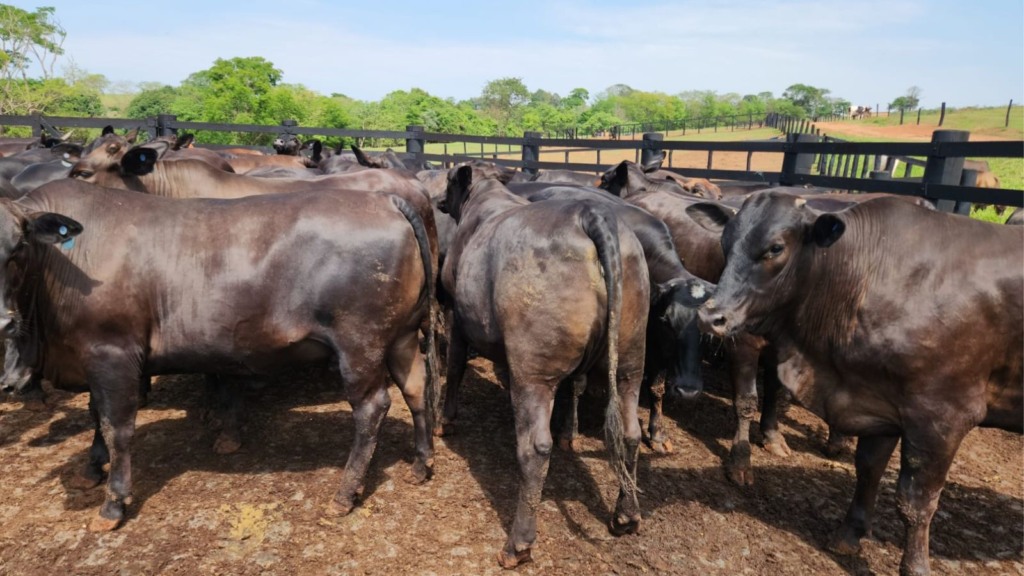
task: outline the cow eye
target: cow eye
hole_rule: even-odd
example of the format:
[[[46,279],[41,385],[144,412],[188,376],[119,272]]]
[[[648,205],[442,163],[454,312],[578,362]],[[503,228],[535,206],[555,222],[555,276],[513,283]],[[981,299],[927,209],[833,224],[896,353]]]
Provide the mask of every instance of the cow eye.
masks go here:
[[[79,170],[72,174],[71,173],[71,177],[76,178],[89,178],[93,176],[94,172],[87,170]]]
[[[784,245],[777,243],[771,245],[765,253],[763,259],[768,260],[778,257],[784,250]]]

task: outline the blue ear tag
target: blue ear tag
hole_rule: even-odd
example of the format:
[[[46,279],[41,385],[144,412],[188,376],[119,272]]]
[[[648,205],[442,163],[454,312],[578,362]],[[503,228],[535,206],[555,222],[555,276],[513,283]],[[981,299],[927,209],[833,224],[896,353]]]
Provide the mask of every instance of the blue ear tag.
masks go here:
[[[146,160],[146,155],[144,154],[140,154],[139,156],[139,160],[143,162],[147,161]]]
[[[61,236],[65,236],[68,232],[68,228],[66,227],[67,226],[61,225],[58,231]]]
[[[75,238],[73,237],[67,240],[61,244],[61,248],[65,250],[69,250],[73,248],[75,244]]]

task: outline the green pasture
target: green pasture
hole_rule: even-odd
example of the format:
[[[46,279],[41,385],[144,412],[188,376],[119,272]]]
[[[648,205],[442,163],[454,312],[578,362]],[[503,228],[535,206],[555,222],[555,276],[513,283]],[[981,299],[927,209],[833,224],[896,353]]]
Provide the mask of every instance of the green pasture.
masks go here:
[[[947,107],[942,129],[966,130],[977,134],[1017,140],[1024,139],[1024,106],[1016,105],[1011,108],[1009,127],[1005,126],[1006,120],[1006,107],[977,108],[973,107],[955,108]],[[899,126],[899,112],[895,111],[887,116],[883,115],[851,122],[863,123],[884,126]],[[940,109],[922,110],[920,125],[938,127]],[[904,125],[917,125],[917,111],[906,111],[904,118]]]

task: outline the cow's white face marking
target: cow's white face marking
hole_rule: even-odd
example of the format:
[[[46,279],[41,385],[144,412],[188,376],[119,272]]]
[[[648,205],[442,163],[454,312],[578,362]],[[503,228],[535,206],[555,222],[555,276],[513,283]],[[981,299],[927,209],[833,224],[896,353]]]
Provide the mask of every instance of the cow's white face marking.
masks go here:
[[[705,295],[705,287],[701,284],[693,284],[690,289],[691,295],[694,299],[702,299]]]
[[[795,205],[797,208],[801,207],[805,205],[807,201],[803,198],[797,198],[795,201]]]

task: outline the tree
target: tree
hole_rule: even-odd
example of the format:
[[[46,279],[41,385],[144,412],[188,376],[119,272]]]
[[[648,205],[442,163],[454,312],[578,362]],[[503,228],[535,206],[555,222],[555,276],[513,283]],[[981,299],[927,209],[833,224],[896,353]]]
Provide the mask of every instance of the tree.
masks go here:
[[[905,95],[896,98],[890,103],[890,107],[899,110],[911,110],[917,108],[920,103],[920,97],[922,90],[916,86],[911,86],[907,91]]]
[[[790,102],[795,106],[803,110],[804,114],[800,115],[815,116],[830,114],[832,107],[828,95],[830,91],[826,89],[803,84],[795,84],[788,87],[783,93],[782,97]]]
[[[522,115],[522,108],[530,99],[530,93],[519,77],[506,77],[488,82],[483,89],[480,98],[483,109],[498,122],[499,134],[508,134],[516,130]]]
[[[125,111],[125,117],[130,118],[142,119],[170,113],[178,95],[177,90],[170,86],[161,86],[154,89],[148,89],[141,92],[132,99]]]
[[[48,90],[40,90],[38,85],[30,85],[30,74],[36,70],[43,81],[54,77],[53,70],[57,57],[64,53],[62,47],[66,32],[54,18],[55,9],[51,7],[41,7],[31,12],[10,5],[0,4],[0,114],[29,113],[40,110],[54,103],[48,99],[53,93]]]

